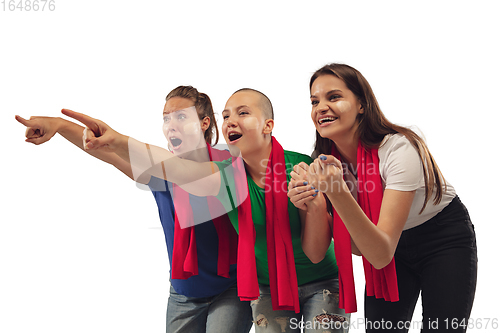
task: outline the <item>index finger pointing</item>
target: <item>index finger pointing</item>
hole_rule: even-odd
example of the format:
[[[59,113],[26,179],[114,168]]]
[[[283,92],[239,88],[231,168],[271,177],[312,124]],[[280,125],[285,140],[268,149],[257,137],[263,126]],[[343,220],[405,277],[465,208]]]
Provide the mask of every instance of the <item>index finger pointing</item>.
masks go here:
[[[33,126],[32,125],[30,120],[27,120],[18,115],[16,115],[15,118],[17,121],[27,127]]]
[[[74,119],[84,124],[92,130],[98,130],[98,127],[99,128],[95,119],[84,114],[80,113],[67,109],[62,109],[61,112],[65,115]]]

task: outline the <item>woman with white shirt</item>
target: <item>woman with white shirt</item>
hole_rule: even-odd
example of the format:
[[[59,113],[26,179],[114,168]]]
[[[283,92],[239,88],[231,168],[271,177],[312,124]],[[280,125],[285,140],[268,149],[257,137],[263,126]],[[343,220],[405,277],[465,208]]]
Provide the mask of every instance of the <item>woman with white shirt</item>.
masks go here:
[[[477,272],[477,253],[474,229],[466,209],[457,196],[452,185],[446,182],[422,138],[410,129],[393,124],[385,118],[368,82],[355,68],[342,64],[329,64],[314,73],[310,81],[312,111],[311,116],[316,128],[315,161],[309,166],[302,163],[294,167],[293,180],[289,185],[289,197],[298,208],[307,210],[312,200],[327,201],[332,217],[329,224],[318,222],[314,234],[304,234],[302,240],[304,252],[315,262],[320,261],[331,241],[332,227],[341,287],[340,302],[347,312],[356,311],[351,252],[363,256],[366,281],[365,312],[367,332],[390,330],[396,332],[408,332],[416,302],[421,292],[423,311],[422,331],[466,331],[474,297]],[[321,191],[325,195],[314,195],[314,189]]]

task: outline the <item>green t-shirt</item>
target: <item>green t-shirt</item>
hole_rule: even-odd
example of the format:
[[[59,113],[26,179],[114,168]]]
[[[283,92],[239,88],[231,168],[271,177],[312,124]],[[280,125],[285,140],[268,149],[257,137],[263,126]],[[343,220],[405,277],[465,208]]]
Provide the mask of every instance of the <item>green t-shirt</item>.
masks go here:
[[[312,263],[303,251],[301,244],[301,223],[298,209],[288,199],[288,211],[291,228],[291,233],[298,285],[302,285],[311,282],[329,279],[337,277],[338,270],[335,259],[333,242],[328,249],[324,259],[320,262],[316,264]],[[261,188],[249,177],[247,177],[248,186],[252,209],[252,217],[256,233],[255,251],[258,280],[260,284],[269,285],[269,278],[267,254],[266,224],[265,213],[265,190]],[[231,222],[238,233],[238,214],[237,209],[234,209],[236,200],[235,197],[233,169],[230,159],[220,162],[215,162],[218,166],[221,173],[221,188],[218,193],[217,197],[226,208]],[[290,179],[290,173],[293,169],[293,166],[301,162],[309,164],[313,161],[309,156],[284,150],[287,176],[287,186]]]

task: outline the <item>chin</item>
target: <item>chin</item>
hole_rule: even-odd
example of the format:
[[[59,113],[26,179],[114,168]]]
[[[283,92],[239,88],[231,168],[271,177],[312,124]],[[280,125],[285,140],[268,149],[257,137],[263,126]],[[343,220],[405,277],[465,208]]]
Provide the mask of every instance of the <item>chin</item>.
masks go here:
[[[345,133],[342,133],[336,130],[324,130],[322,131],[318,131],[321,137],[334,141],[334,139],[339,137],[339,135],[345,135]]]

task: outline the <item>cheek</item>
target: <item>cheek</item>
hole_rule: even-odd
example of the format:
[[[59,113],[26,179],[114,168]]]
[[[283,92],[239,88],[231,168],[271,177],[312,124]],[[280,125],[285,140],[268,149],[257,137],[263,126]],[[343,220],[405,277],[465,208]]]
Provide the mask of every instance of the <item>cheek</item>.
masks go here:
[[[183,126],[183,131],[185,135],[197,135],[201,133],[201,128],[199,123],[197,122],[191,122],[193,123],[188,123],[184,125]]]
[[[168,124],[164,122],[162,126],[162,130],[166,139],[167,139],[168,147],[169,151],[172,151],[172,149],[170,145],[170,141],[168,139],[168,128],[169,128]]]
[[[243,124],[247,130],[255,130],[259,128],[259,122],[257,118],[255,117],[248,117],[243,120]]]
[[[351,103],[347,101],[337,101],[339,102],[335,103],[335,108],[339,113],[343,113],[347,112],[351,110]]]
[[[162,126],[162,130],[164,134],[164,135],[167,139],[168,129],[169,127],[167,123],[164,122]]]

